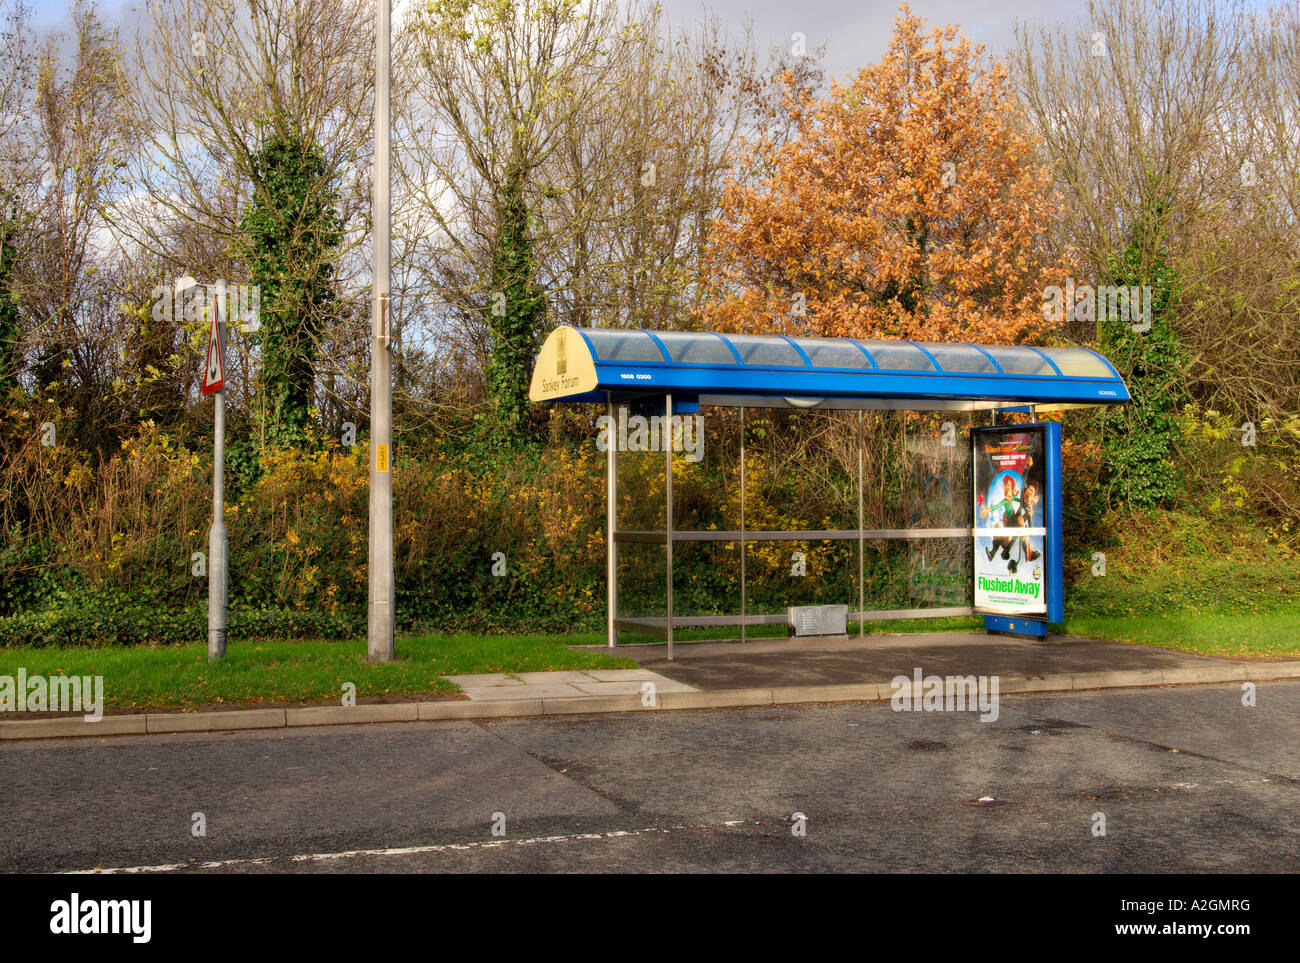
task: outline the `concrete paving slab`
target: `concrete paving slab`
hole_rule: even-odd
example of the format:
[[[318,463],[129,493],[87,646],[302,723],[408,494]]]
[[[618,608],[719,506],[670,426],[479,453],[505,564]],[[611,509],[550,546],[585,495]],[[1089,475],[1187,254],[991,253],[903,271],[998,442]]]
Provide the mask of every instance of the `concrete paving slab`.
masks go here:
[[[575,683],[574,687],[590,695],[613,695],[640,694],[643,685],[647,682],[653,682],[656,693],[673,692],[686,692],[697,691],[691,686],[660,676],[644,680]]]
[[[645,669],[629,669],[613,670],[592,669],[583,671],[595,681],[606,682],[612,682],[638,680],[642,681],[663,679],[658,673]]]
[[[564,684],[591,681],[591,677],[581,671],[571,670],[567,671],[550,671],[517,673],[516,677],[527,685],[548,684]]]
[[[537,684],[518,687],[504,687],[464,688],[463,692],[472,701],[478,702],[483,701],[530,699],[550,699],[568,697],[580,697],[588,695],[575,686],[566,684]]]

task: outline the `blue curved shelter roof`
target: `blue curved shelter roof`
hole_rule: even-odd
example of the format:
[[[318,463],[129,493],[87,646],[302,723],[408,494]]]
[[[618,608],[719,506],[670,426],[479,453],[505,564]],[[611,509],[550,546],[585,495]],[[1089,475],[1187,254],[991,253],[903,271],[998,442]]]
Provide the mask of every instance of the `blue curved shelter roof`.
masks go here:
[[[564,326],[552,331],[537,359],[530,396],[535,400],[582,402],[629,399],[668,394],[706,404],[791,405],[798,407],[1011,408],[1032,405],[1041,409],[1118,404],[1131,398],[1116,369],[1101,354],[1079,347],[1045,347],[890,341],[604,328],[582,329]]]

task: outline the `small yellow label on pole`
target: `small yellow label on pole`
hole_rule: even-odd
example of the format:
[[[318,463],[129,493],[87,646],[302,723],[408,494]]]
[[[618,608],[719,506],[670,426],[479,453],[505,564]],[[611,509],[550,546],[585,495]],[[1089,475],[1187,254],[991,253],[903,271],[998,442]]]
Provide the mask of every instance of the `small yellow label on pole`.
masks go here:
[[[376,471],[383,473],[389,471],[389,455],[388,446],[384,444],[378,444],[376,447]]]

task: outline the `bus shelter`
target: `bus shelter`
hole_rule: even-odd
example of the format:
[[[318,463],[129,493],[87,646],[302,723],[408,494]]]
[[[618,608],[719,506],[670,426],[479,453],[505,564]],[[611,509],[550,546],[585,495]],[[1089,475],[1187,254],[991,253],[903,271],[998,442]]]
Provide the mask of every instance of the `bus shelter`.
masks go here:
[[[616,646],[619,630],[663,635],[671,659],[674,627],[740,626],[787,624],[798,634],[844,634],[848,622],[869,620],[981,614],[988,630],[1045,636],[1048,623],[1064,620],[1060,422],[1034,420],[1041,413],[1126,403],[1131,397],[1115,368],[1100,354],[1080,347],[1045,347],[888,341],[560,326],[550,333],[537,357],[530,390],[531,401],[605,405],[606,492],[607,643]],[[754,407],[858,411],[857,528],[760,532],[746,528],[743,416]],[[990,425],[970,427],[968,441],[971,459],[971,525],[867,530],[863,520],[862,412],[871,409],[990,413]],[[672,461],[675,451],[667,436],[703,406],[739,408],[741,493],[737,530],[689,530],[674,526]],[[857,599],[816,611],[750,612],[746,604],[745,563],[747,544],[780,540],[857,541]],[[866,540],[969,539],[972,605],[867,610],[862,572]],[[629,411],[654,412],[654,431],[664,431],[665,476],[663,530],[623,530],[618,523],[618,462]],[[740,545],[740,610],[727,615],[673,616],[673,557],[675,544],[709,541]],[[660,544],[666,553],[664,618],[619,617],[619,546]],[[998,412],[1029,413],[1029,423],[998,424]]]

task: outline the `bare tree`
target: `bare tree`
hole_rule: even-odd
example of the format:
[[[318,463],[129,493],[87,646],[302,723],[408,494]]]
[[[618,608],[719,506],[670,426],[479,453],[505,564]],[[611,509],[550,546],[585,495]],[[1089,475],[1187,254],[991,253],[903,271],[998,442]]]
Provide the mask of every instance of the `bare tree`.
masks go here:
[[[372,141],[373,3],[363,0],[178,0],[148,7],[146,27],[136,45],[138,81],[134,106],[148,132],[148,144],[134,170],[145,200],[134,208],[124,233],[179,274],[248,282],[247,237],[240,222],[251,208],[275,203],[263,152],[269,143],[292,143],[319,156],[303,195],[338,210],[342,243],[312,256],[325,257],[341,305],[309,327],[312,344],[301,347],[316,356],[326,384],[353,367],[352,345],[365,342],[358,303],[368,287],[369,163]],[[253,374],[265,337],[237,327],[231,331],[234,351]],[[244,404],[254,404],[249,378],[241,380]],[[343,358],[332,357],[334,346],[342,346]],[[308,274],[326,265],[304,265]]]
[[[1057,183],[1072,217],[1064,230],[1089,263],[1098,266],[1128,242],[1131,225],[1149,201],[1159,199],[1167,203],[1159,241],[1197,212],[1208,194],[1221,187],[1224,172],[1207,169],[1204,161],[1216,138],[1219,120],[1236,105],[1246,33],[1239,3],[1217,4],[1208,0],[1089,0],[1088,17],[1075,27],[1018,25],[1015,57],[1022,100],[1028,108],[1047,153],[1056,165]]]
[[[1087,19],[1074,27],[1018,27],[1017,65],[1022,97],[1056,171],[1056,184],[1065,201],[1058,242],[1073,245],[1104,284],[1111,256],[1126,246],[1141,215],[1156,229],[1144,232],[1143,272],[1162,251],[1177,272],[1181,297],[1171,323],[1187,361],[1187,385],[1198,402],[1251,415],[1282,415],[1300,410],[1300,297],[1297,293],[1300,144],[1295,136],[1300,89],[1300,13],[1294,5],[1255,12],[1240,3],[1203,0],[1090,0]],[[1096,332],[1076,325],[1073,335],[1090,339]]]
[[[404,73],[399,150],[406,248],[399,260],[408,295],[417,295],[425,310],[403,312],[402,339],[409,345],[408,364],[427,357],[422,377],[435,404],[455,385],[454,404],[470,407],[486,398],[479,379],[461,377],[487,365],[502,333],[493,312],[493,261],[509,206],[518,199],[527,213],[534,282],[546,304],[529,337],[552,324],[686,326],[699,299],[696,269],[729,167],[730,155],[746,127],[764,122],[762,105],[772,86],[764,81],[749,32],[734,38],[715,19],[690,29],[673,29],[656,4],[634,5],[620,13],[612,1],[585,5],[528,1],[490,9],[467,3],[435,4],[415,26],[417,55]],[[813,57],[802,63],[805,84],[818,75]]]
[[[34,201],[34,190],[40,179],[33,175],[36,142],[34,115],[35,42],[29,22],[30,10],[22,0],[13,0],[12,4],[5,4],[0,22],[0,389],[14,387],[23,364],[24,342],[24,325],[13,288],[19,254]]]
[[[116,31],[105,28],[91,6],[78,3],[74,8],[75,50],[68,66],[61,65],[56,38],[50,38],[40,56],[35,84],[34,154],[40,179],[35,191],[33,215],[18,264],[18,298],[37,357],[33,377],[40,386],[55,386],[75,395],[83,422],[91,417],[90,408],[112,374],[106,367],[103,329],[96,325],[96,312],[109,294],[100,275],[111,259],[114,204],[127,190],[126,161],[139,136],[126,107],[128,82]]]

